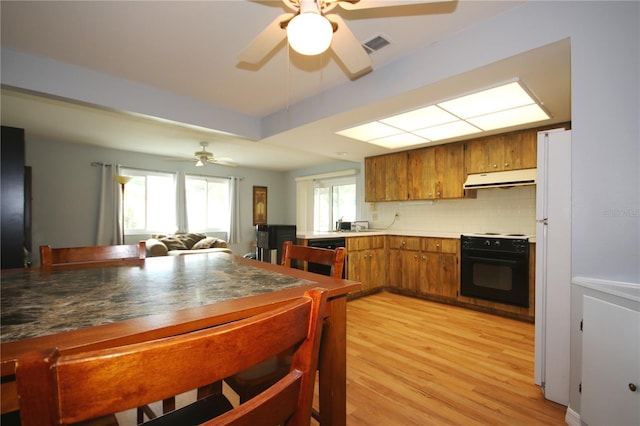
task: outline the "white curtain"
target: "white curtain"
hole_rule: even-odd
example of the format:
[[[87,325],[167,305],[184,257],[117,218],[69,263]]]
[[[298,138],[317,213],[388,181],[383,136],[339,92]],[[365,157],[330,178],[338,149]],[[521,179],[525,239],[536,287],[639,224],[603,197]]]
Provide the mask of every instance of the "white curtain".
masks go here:
[[[186,178],[184,173],[177,173],[176,196],[176,216],[177,228],[178,232],[189,232],[188,225],[187,203],[186,200]]]
[[[101,169],[101,176],[98,227],[96,241],[96,245],[108,245],[123,244],[121,241],[121,233],[119,216],[120,209],[120,199],[121,197],[119,185],[115,182],[114,177],[119,173],[119,167],[106,164],[99,165]]]
[[[241,178],[235,177],[230,177],[230,219],[229,242],[230,244],[239,243],[241,240],[240,203],[240,184]]]

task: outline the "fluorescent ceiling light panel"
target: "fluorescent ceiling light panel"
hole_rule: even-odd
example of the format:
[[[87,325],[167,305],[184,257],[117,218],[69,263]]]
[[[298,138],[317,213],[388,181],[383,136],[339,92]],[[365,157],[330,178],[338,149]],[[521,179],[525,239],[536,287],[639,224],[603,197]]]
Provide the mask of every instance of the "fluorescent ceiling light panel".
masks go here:
[[[458,121],[454,122],[418,130],[413,132],[413,133],[433,141],[446,139],[480,132],[480,129],[463,121]]]
[[[506,85],[490,89],[448,101],[439,103],[439,106],[463,119],[514,108],[535,103],[518,82],[514,82]]]
[[[404,130],[410,132],[417,129],[434,126],[459,120],[457,117],[445,111],[437,106],[433,105],[431,106],[425,107],[383,119],[379,120],[381,122]]]
[[[504,85],[436,104],[424,107],[337,132],[337,134],[393,149],[435,141],[443,140],[475,133],[509,127],[549,119],[550,117],[517,80]]]
[[[366,142],[370,140],[394,135],[402,133],[402,130],[375,121],[341,131],[340,130],[337,134]]]
[[[486,131],[521,124],[544,120],[549,118],[547,114],[536,104],[532,104],[521,107],[507,110],[467,119],[467,121]]]
[[[401,134],[390,136],[383,138],[366,141],[369,143],[385,147],[391,149],[399,148],[416,145],[429,142],[429,140],[413,134],[409,133],[401,133]]]

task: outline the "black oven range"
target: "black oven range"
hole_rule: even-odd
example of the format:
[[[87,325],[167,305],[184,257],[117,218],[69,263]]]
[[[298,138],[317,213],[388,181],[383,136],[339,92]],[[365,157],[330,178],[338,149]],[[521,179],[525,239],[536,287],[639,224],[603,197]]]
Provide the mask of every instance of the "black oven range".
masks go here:
[[[461,275],[460,294],[464,296],[488,300],[501,303],[528,308],[529,304],[529,244],[527,236],[520,234],[509,234],[488,233],[484,234],[461,235]]]

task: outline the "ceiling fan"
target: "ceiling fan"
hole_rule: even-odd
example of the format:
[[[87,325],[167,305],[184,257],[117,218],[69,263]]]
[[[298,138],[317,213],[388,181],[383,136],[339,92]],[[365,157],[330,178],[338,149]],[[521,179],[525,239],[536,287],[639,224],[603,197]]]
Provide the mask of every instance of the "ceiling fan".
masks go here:
[[[286,7],[292,11],[279,16],[268,25],[239,55],[239,61],[254,64],[259,63],[287,37],[290,47],[300,53],[306,55],[316,55],[325,51],[330,47],[351,74],[358,75],[371,68],[371,61],[368,54],[340,16],[336,14],[327,14],[338,5],[345,10],[358,10],[387,7],[413,5],[445,1],[450,0],[290,0],[282,0]]]
[[[238,164],[234,162],[229,158],[226,157],[216,158],[213,153],[205,149],[209,146],[209,142],[200,142],[201,149],[195,152],[193,158],[171,158],[168,160],[177,161],[188,161],[192,162],[195,161],[195,166],[198,167],[204,166],[208,164],[217,164],[234,167],[238,167]]]

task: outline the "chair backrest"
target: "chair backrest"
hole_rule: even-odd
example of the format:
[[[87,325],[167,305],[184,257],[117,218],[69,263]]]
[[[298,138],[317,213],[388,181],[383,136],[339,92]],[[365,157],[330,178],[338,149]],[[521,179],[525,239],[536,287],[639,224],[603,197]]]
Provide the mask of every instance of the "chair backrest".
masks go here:
[[[285,241],[283,245],[283,251],[281,264],[286,267],[291,268],[291,259],[314,263],[322,265],[331,266],[330,276],[337,278],[342,278],[346,251],[345,247],[339,247],[335,249],[330,249],[295,245],[290,241]]]
[[[112,348],[65,355],[55,350],[28,353],[18,359],[15,371],[21,416],[23,426],[74,423],[137,407],[216,382],[250,367],[291,347],[295,348],[290,370],[286,377],[256,397],[216,418],[213,424],[227,424],[296,425],[309,424],[310,420],[322,325],[328,292],[324,289],[315,289],[285,304],[256,315],[219,326],[161,339]],[[170,424],[181,424],[179,419]]]
[[[51,269],[63,267],[67,268],[77,266],[81,267],[88,266],[107,266],[137,263],[143,262],[146,256],[146,245],[145,241],[141,241],[137,244],[125,245],[108,245],[83,247],[53,248],[47,245],[40,246],[40,251],[41,267],[45,269]]]

